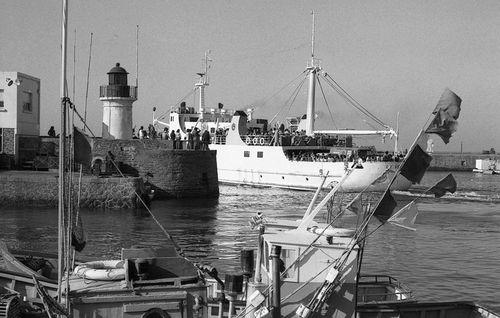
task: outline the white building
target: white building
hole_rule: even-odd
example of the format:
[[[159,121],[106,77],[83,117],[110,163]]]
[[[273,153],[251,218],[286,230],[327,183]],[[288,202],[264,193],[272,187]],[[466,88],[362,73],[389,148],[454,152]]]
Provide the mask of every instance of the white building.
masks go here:
[[[32,160],[35,156],[38,149],[40,130],[40,79],[18,72],[0,72],[0,155],[4,161],[8,158],[17,164],[21,164],[25,161]]]

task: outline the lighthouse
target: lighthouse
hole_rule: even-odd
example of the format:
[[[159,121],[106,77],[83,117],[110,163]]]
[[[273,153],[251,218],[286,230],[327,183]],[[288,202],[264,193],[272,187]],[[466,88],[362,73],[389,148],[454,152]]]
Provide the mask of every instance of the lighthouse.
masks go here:
[[[102,135],[103,139],[130,139],[133,137],[132,126],[132,103],[137,100],[137,86],[129,86],[127,82],[128,73],[124,68],[120,66],[120,62],[108,72],[108,85],[104,85],[100,86],[100,99],[103,103],[103,112]]]

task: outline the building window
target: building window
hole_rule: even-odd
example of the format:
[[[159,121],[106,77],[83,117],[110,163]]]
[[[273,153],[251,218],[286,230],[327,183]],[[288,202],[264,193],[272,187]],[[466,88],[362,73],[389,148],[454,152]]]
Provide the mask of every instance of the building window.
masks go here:
[[[23,111],[24,112],[32,112],[32,94],[31,92],[23,91],[22,95]]]
[[[3,108],[4,106],[4,90],[2,89],[0,89],[0,108]]]
[[[263,152],[262,151],[258,151],[257,154],[257,158],[263,158]]]
[[[244,157],[250,157],[250,151],[244,151]]]
[[[3,153],[3,130],[4,129],[0,128],[0,153]]]

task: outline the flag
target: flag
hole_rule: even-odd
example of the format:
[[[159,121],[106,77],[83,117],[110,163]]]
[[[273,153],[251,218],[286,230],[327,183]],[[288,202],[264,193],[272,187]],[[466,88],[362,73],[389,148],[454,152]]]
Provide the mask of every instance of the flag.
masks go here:
[[[346,207],[346,209],[358,215],[363,211],[362,201],[361,197],[361,193],[355,197]]]
[[[373,214],[380,222],[385,223],[391,216],[394,210],[397,205],[397,203],[391,194],[389,189],[386,189],[384,195],[377,205]]]
[[[457,120],[459,116],[460,112],[461,98],[456,95],[455,93],[448,89],[445,89],[436,107],[433,112],[436,116],[425,131],[427,133],[433,133],[439,135],[442,139],[445,144],[447,144],[452,135],[457,129],[458,124]]]
[[[87,166],[91,166],[92,156],[92,149],[89,141],[89,137],[76,127],[75,126],[73,131],[74,153],[74,158],[75,162]]]
[[[400,173],[402,175],[413,183],[419,183],[423,177],[426,171],[430,164],[432,157],[422,150],[418,143],[408,155],[401,168]]]
[[[373,185],[383,183],[387,181],[389,172],[395,172],[389,168],[388,168],[378,177],[370,184]]]
[[[414,225],[418,212],[417,206],[414,200],[402,208],[387,220],[392,224],[411,230],[415,231]]]
[[[451,173],[442,179],[431,188],[426,191],[434,194],[436,198],[439,198],[445,195],[446,192],[454,193],[456,191],[457,185],[456,181]]]
[[[77,252],[81,252],[85,246],[86,244],[86,237],[85,233],[83,229],[83,223],[80,215],[78,215],[76,223],[72,228],[71,239],[71,244]]]

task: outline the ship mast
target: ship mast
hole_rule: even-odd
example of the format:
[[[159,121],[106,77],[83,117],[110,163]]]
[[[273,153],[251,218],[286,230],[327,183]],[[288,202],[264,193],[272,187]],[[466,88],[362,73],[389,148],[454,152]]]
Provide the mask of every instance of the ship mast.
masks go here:
[[[207,50],[204,57],[203,64],[204,69],[203,72],[197,73],[200,77],[199,82],[195,84],[195,88],[199,90],[199,109],[200,117],[202,120],[205,107],[205,87],[209,85],[208,80],[208,62],[210,62],[209,56],[210,50]]]
[[[307,102],[306,121],[306,135],[310,136],[314,135],[315,107],[315,90],[316,74],[320,71],[320,67],[316,63],[314,55],[315,26],[315,18],[314,11],[312,11],[312,26],[311,49],[311,58],[310,65],[306,68],[309,73],[309,81]]]

